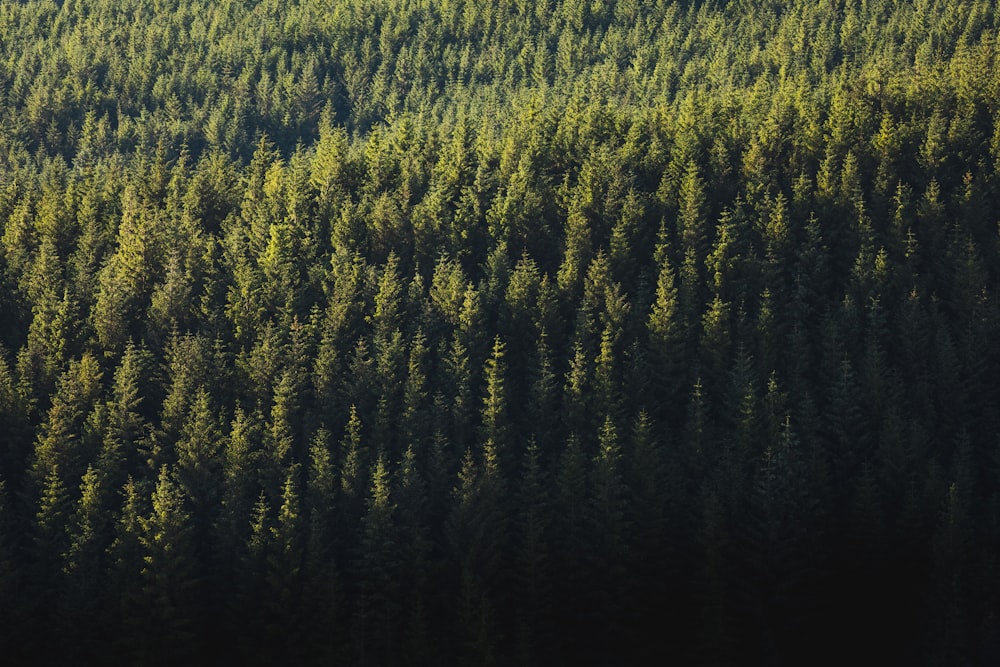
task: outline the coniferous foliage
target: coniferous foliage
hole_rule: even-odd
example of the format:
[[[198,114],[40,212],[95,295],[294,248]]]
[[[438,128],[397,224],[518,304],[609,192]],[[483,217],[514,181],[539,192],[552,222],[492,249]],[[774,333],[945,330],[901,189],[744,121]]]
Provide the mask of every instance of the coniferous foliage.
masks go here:
[[[542,1],[267,0],[30,0],[0,3],[0,648],[12,662],[423,664],[838,664],[861,655],[891,663],[992,665],[1000,661],[1000,74],[1000,10],[994,0]]]

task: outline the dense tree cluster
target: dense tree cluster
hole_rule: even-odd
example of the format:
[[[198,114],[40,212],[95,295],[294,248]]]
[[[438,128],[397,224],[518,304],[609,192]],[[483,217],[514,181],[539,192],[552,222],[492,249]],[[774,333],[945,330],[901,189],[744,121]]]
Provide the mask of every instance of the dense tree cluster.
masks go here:
[[[1000,48],[1000,11],[993,0],[779,0],[751,1],[524,0],[32,0],[0,3],[0,643],[16,660],[158,663],[509,664],[804,664],[881,659],[900,664],[996,664],[1000,657]]]

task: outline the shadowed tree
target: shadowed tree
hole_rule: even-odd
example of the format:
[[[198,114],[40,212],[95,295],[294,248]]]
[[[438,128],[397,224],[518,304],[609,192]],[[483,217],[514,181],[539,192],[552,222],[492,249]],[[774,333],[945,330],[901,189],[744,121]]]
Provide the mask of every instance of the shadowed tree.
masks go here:
[[[138,614],[145,623],[141,630],[137,660],[155,663],[198,653],[199,628],[192,623],[198,608],[198,562],[191,524],[191,517],[185,506],[185,496],[169,467],[165,465],[161,467],[151,498],[150,515],[139,517],[138,541],[142,556],[141,570],[137,573],[141,584],[141,600]]]
[[[395,663],[399,643],[401,607],[400,602],[400,555],[399,532],[396,517],[397,506],[391,501],[390,475],[383,455],[378,455],[372,473],[372,481],[365,514],[363,518],[359,552],[359,561],[355,567],[358,577],[359,596],[355,635],[358,664],[386,665]]]

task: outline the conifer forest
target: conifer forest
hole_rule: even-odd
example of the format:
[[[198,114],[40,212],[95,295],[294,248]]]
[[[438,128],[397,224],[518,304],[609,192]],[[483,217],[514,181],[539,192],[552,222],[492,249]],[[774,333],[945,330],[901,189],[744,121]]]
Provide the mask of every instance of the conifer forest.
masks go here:
[[[1000,7],[991,0],[0,0],[0,662],[7,664],[486,666],[1000,664]]]

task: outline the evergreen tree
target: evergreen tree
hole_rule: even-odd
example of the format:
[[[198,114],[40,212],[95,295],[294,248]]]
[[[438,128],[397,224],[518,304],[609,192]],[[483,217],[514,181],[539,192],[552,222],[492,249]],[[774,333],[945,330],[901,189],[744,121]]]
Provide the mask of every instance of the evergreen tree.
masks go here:
[[[59,597],[63,586],[62,567],[62,554],[66,553],[69,546],[69,538],[66,528],[69,522],[71,502],[57,466],[53,466],[44,480],[35,515],[32,549],[33,579],[41,594],[33,601],[32,612],[42,614],[47,623],[55,623],[53,616],[60,602]]]
[[[657,281],[656,296],[651,308],[647,325],[649,332],[649,362],[651,366],[650,372],[654,393],[659,399],[655,405],[647,406],[663,419],[676,419],[677,411],[675,404],[679,397],[683,379],[683,360],[685,356],[684,341],[684,332],[677,301],[678,297],[673,269],[665,257]]]
[[[299,467],[296,463],[289,468],[282,489],[277,515],[269,530],[264,574],[265,596],[263,601],[265,616],[264,636],[266,640],[265,646],[277,656],[287,655],[296,656],[302,652],[301,621],[302,576],[303,560],[303,517],[298,487]]]
[[[185,506],[185,496],[169,467],[165,465],[160,469],[155,488],[151,496],[150,515],[138,517],[139,531],[138,540],[142,556],[142,565],[138,576],[142,584],[139,614],[144,623],[137,658],[143,662],[160,660],[165,656],[182,656],[195,651],[199,632],[208,630],[193,626],[193,616],[197,608],[197,556],[192,538],[191,517]]]
[[[399,537],[395,516],[397,507],[391,500],[390,476],[384,457],[378,456],[372,474],[372,483],[365,513],[360,544],[360,561],[356,567],[360,577],[356,643],[359,663],[364,664],[390,664],[394,661],[399,639],[399,618],[401,614],[399,603]]]
[[[70,543],[65,555],[66,593],[66,612],[69,617],[81,619],[83,625],[74,628],[74,642],[81,646],[91,644],[92,650],[97,647],[96,642],[106,630],[103,626],[110,621],[107,600],[100,594],[107,584],[108,565],[104,556],[111,542],[112,531],[110,499],[99,475],[93,467],[89,466],[81,481],[80,498],[73,514],[73,520],[69,523]]]
[[[341,443],[340,474],[340,500],[339,507],[340,523],[346,530],[355,525],[360,516],[363,496],[363,481],[368,475],[367,447],[362,440],[362,425],[356,408],[352,406],[344,438]]]
[[[515,526],[517,549],[516,575],[519,625],[517,638],[519,659],[531,663],[539,653],[539,647],[545,644],[541,633],[550,621],[552,600],[551,581],[549,572],[551,555],[547,536],[552,523],[550,500],[537,443],[533,439],[526,450],[522,481],[517,498],[518,511]]]
[[[176,470],[177,482],[190,509],[197,543],[207,545],[208,530],[219,501],[219,489],[222,478],[222,441],[217,420],[210,402],[210,396],[203,386],[196,391],[176,448],[178,461]]]
[[[10,646],[15,646],[13,632],[13,622],[19,610],[17,605],[11,601],[18,584],[18,572],[14,558],[14,544],[11,531],[11,514],[6,489],[6,480],[0,480],[0,524],[0,593],[7,602],[0,606],[0,622],[3,628],[0,632],[0,639]]]
[[[477,462],[471,449],[467,449],[462,461],[457,484],[453,492],[452,509],[448,520],[447,529],[453,557],[458,567],[459,585],[458,629],[463,639],[462,662],[485,664],[493,663],[497,658],[495,619],[498,589],[498,566],[503,557],[504,519],[500,502],[496,464],[489,457]]]
[[[123,487],[123,497],[121,511],[115,526],[114,539],[107,553],[112,563],[112,586],[120,605],[115,618],[117,627],[121,628],[121,634],[113,639],[116,653],[136,656],[141,651],[144,638],[143,628],[147,611],[144,601],[144,582],[140,575],[144,566],[144,552],[141,540],[141,503],[138,490],[130,475]]]
[[[99,472],[102,478],[100,482],[108,488],[117,488],[124,484],[124,472],[135,467],[136,455],[148,428],[143,415],[144,396],[139,390],[144,377],[149,357],[131,343],[126,346],[119,366],[115,372],[111,399],[108,404],[108,422],[98,458]]]
[[[605,420],[598,437],[598,452],[593,462],[587,516],[590,563],[588,569],[592,583],[587,595],[594,597],[588,605],[594,615],[591,620],[594,630],[601,628],[599,643],[592,647],[601,655],[613,656],[622,650],[621,637],[624,629],[617,624],[623,613],[624,598],[630,594],[623,586],[628,555],[628,527],[626,523],[627,493],[621,470],[621,447],[615,427],[609,415]]]
[[[336,649],[336,630],[341,601],[337,579],[338,571],[335,549],[337,493],[341,483],[337,477],[329,442],[330,434],[322,428],[314,435],[310,447],[309,462],[304,498],[304,510],[309,522],[304,549],[303,574],[303,618],[307,645],[314,647],[309,659],[329,659]]]
[[[484,471],[499,481],[504,467],[514,454],[511,450],[511,427],[508,421],[507,408],[507,397],[505,389],[505,366],[504,357],[506,347],[497,336],[494,343],[491,357],[487,360],[484,371],[486,386],[486,393],[483,400],[482,417],[482,466]]]
[[[427,485],[419,469],[416,451],[412,444],[405,451],[398,471],[396,512],[400,546],[400,578],[402,594],[400,599],[404,600],[404,635],[401,642],[406,663],[420,664],[429,660],[433,652],[429,636],[432,593],[431,578],[437,571],[432,562],[433,545],[430,535],[429,503],[427,496]]]
[[[60,378],[58,390],[53,397],[46,420],[39,433],[30,471],[31,478],[37,486],[48,485],[54,470],[59,468],[63,485],[79,479],[85,470],[85,463],[92,458],[93,452],[89,451],[88,443],[81,438],[84,418],[99,394],[101,374],[94,356],[86,355],[78,361],[74,361]]]

